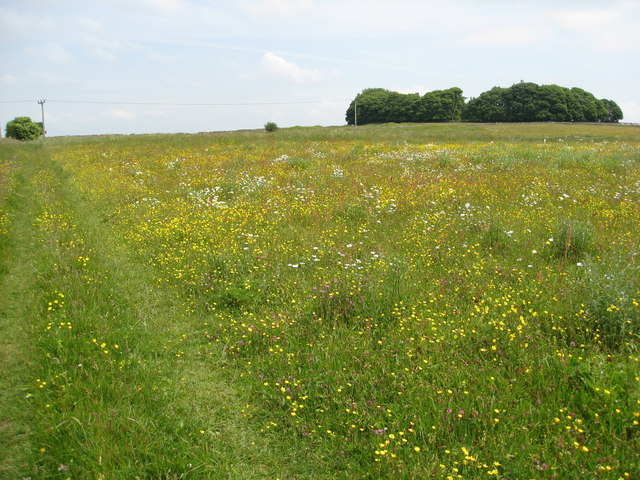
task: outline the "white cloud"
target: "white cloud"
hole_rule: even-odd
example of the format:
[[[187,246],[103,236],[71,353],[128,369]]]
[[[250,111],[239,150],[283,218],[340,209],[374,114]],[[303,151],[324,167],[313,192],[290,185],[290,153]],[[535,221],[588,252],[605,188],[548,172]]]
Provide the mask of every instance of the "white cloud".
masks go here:
[[[29,73],[28,78],[30,82],[36,82],[36,84],[53,86],[58,85],[77,85],[78,83],[76,79],[72,77],[65,75],[61,75],[40,70],[34,70]]]
[[[195,90],[200,90],[210,88],[211,82],[204,79],[203,77],[196,75],[184,73],[173,73],[168,75],[164,79],[164,83],[172,88],[181,89],[187,88]]]
[[[105,29],[102,23],[95,19],[91,17],[86,16],[84,17],[76,17],[74,20],[75,24],[82,29],[93,34],[98,34],[104,32]]]
[[[344,114],[348,105],[348,102],[324,101],[314,108],[309,109],[305,114],[309,117],[315,119],[325,120],[327,118],[334,118],[341,119]]]
[[[62,123],[69,120],[75,119],[75,116],[73,114],[69,113],[52,114],[48,111],[45,111],[45,123],[48,125],[52,124],[57,124]]]
[[[89,36],[82,37],[82,43],[88,54],[97,59],[105,61],[114,61],[118,60],[120,55],[132,52],[145,56],[146,58],[155,62],[168,62],[175,61],[178,57],[165,54],[134,42],[126,42],[104,38]]]
[[[131,120],[137,117],[137,115],[134,111],[119,109],[110,109],[103,113],[104,116],[124,120]]]
[[[26,48],[26,53],[37,58],[53,63],[68,63],[74,61],[74,56],[66,50],[60,45],[54,42],[49,42],[44,45],[39,47],[32,46]]]
[[[124,8],[140,10],[155,11],[162,13],[174,14],[188,7],[189,2],[182,0],[118,0],[117,3],[121,4]]]
[[[9,86],[15,85],[17,83],[17,79],[15,76],[8,74],[4,74],[0,76],[0,84],[4,85]]]
[[[411,86],[413,87],[392,89],[390,90],[396,91],[400,93],[407,94],[413,94],[418,93],[419,95],[423,95],[428,92],[434,90],[422,85]]]
[[[13,9],[0,7],[0,37],[3,38],[15,39],[14,36],[22,37],[31,32],[50,32],[55,29],[55,20],[49,16],[20,12]]]
[[[337,75],[337,71],[333,70],[331,72],[325,73],[317,69],[302,68],[296,64],[285,59],[273,53],[267,51],[262,58],[262,65],[268,70],[276,74],[293,80],[300,83],[307,83],[320,82]]]
[[[168,62],[175,62],[178,58],[177,56],[167,55],[157,51],[153,50],[148,50],[146,53],[146,57],[152,61],[165,63]]]
[[[261,16],[268,15],[290,17],[306,12],[314,7],[314,2],[311,0],[255,0],[253,1],[247,2],[243,5],[243,9],[248,13],[255,16]]]
[[[551,37],[550,33],[547,29],[543,28],[520,26],[514,26],[510,27],[495,28],[479,31],[463,39],[461,43],[470,44],[495,44],[536,43],[547,39]]]
[[[640,2],[624,2],[606,9],[598,9],[566,10],[549,15],[556,23],[558,27],[565,30],[571,36],[586,44],[591,44],[597,49],[616,52],[633,51],[640,50],[640,28],[638,24],[638,18],[640,14]]]
[[[100,46],[92,46],[87,48],[90,55],[97,59],[105,61],[114,61],[118,58],[114,51]]]
[[[619,12],[615,10],[582,10],[580,11],[570,11],[559,13],[554,15],[560,23],[573,28],[581,30],[593,31],[597,31],[604,23],[608,23],[619,18]]]

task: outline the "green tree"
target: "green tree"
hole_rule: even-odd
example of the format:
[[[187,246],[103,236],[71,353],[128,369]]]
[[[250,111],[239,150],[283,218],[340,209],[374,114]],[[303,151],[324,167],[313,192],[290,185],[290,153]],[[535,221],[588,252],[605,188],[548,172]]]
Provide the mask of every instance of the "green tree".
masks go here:
[[[358,124],[393,122],[442,122],[462,120],[476,122],[545,122],[549,121],[564,122],[616,122],[623,118],[621,109],[615,102],[606,99],[598,100],[591,93],[579,88],[568,88],[555,85],[540,85],[530,82],[520,82],[508,88],[495,87],[466,103],[460,88],[456,87],[444,90],[431,91],[421,97],[417,94],[403,94],[380,88],[364,89],[351,103],[345,115],[348,125],[356,124],[356,109]]]
[[[603,104],[590,93],[580,88],[574,87],[570,91],[573,98],[572,105],[574,109],[572,113],[572,117],[573,121],[578,121],[595,122],[606,116],[608,112]]]
[[[434,122],[455,121],[461,119],[464,106],[464,99],[461,88],[454,87],[449,89],[430,92],[421,97],[418,93],[404,94],[380,88],[366,89],[352,101],[346,112],[346,120],[349,125],[354,125],[356,121],[356,108],[357,110],[357,124],[362,125],[369,123],[404,122],[423,122],[430,121]]]
[[[17,117],[6,124],[6,135],[8,138],[12,138],[20,140],[30,140],[39,138],[44,133],[43,131],[42,124],[34,122],[28,117]]]
[[[506,108],[508,121],[513,122],[530,122],[538,120],[536,115],[540,107],[546,108],[546,105],[540,103],[539,92],[539,86],[531,82],[521,82],[511,86],[506,93]]]
[[[490,90],[482,93],[479,97],[470,99],[465,108],[463,114],[464,121],[479,122],[507,122],[506,99],[506,95],[507,89],[500,87],[495,87]]]
[[[395,92],[391,92],[388,96],[384,122],[394,122],[398,123],[407,122],[413,122],[417,121],[417,116],[420,106],[420,98],[419,94],[403,94]]]
[[[390,100],[392,92],[382,88],[372,88],[363,90],[351,103],[346,113],[346,118],[347,124],[352,125],[356,124],[356,108],[357,110],[357,124],[362,125],[370,123],[382,123],[388,121],[387,118]]]
[[[541,85],[538,90],[538,99],[536,103],[536,121],[550,121],[563,122],[571,120],[567,103],[566,89],[557,85]]]
[[[462,119],[462,114],[464,107],[464,99],[461,88],[456,87],[445,90],[437,90],[426,93],[422,98],[420,111],[417,120],[427,122],[438,122],[457,121]]]
[[[605,99],[601,99],[600,101],[604,106],[608,113],[600,121],[611,123],[616,123],[624,117],[622,111],[615,101]]]

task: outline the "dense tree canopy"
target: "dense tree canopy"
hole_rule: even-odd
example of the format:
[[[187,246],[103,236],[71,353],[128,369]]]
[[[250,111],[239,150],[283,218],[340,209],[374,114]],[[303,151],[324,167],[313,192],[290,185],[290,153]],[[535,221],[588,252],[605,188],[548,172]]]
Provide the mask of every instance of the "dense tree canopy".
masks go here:
[[[579,88],[568,88],[555,85],[539,85],[528,82],[522,82],[507,88],[495,87],[476,98],[472,98],[466,105],[463,115],[463,120],[477,122],[543,122],[547,121],[568,122],[617,122],[623,118],[622,112],[618,105],[612,100],[598,100],[594,95]]]
[[[442,122],[462,120],[476,122],[617,122],[623,118],[622,110],[614,101],[605,99],[599,100],[592,94],[579,88],[568,88],[555,85],[539,85],[529,82],[521,82],[507,88],[495,87],[472,99],[467,104],[460,88],[456,87],[445,90],[437,90],[429,92],[422,96],[418,94],[403,94],[380,88],[364,89],[351,103],[346,113],[346,120],[349,125],[392,122]]]
[[[403,94],[380,88],[366,89],[353,100],[346,112],[346,120],[348,124],[355,125],[357,113],[357,124],[396,122],[440,122],[462,120],[462,112],[465,104],[461,88],[454,87],[446,90],[438,90],[429,92],[422,96],[416,93],[412,94]]]

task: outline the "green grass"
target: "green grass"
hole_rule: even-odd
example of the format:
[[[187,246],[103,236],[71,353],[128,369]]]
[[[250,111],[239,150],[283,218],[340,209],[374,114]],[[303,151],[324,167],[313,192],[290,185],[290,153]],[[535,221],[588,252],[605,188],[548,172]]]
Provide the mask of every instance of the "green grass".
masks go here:
[[[626,126],[543,124],[521,125],[432,124],[290,129],[205,134],[53,138],[41,143],[0,142],[0,315],[2,342],[0,478],[185,478],[633,478],[638,472],[640,269],[637,259],[640,217],[640,128]]]
[[[4,266],[2,280],[3,370],[11,373],[3,377],[2,420],[4,428],[1,478],[128,478],[221,477],[264,478],[282,470],[281,462],[293,453],[269,446],[268,439],[257,438],[239,413],[246,403],[242,382],[228,382],[234,371],[225,372],[224,352],[218,346],[201,353],[218,359],[216,364],[204,360],[181,361],[179,350],[186,341],[182,334],[185,322],[194,321],[176,312],[175,302],[149,286],[149,273],[144,265],[136,265],[113,242],[104,225],[68,182],[68,174],[50,160],[44,149],[27,144],[7,172],[16,174],[11,193],[5,200],[13,222],[2,240]]]

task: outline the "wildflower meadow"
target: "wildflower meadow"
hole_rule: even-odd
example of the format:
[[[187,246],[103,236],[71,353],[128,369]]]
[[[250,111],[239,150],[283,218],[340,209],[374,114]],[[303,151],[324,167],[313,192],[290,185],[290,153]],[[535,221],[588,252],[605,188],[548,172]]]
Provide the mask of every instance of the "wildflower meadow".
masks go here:
[[[3,375],[0,402],[0,477],[42,479],[305,479],[310,478],[491,479],[638,479],[640,474],[640,337],[640,126],[535,124],[525,125],[426,124],[422,125],[287,129],[207,134],[53,138],[27,144],[0,142],[0,275]]]

